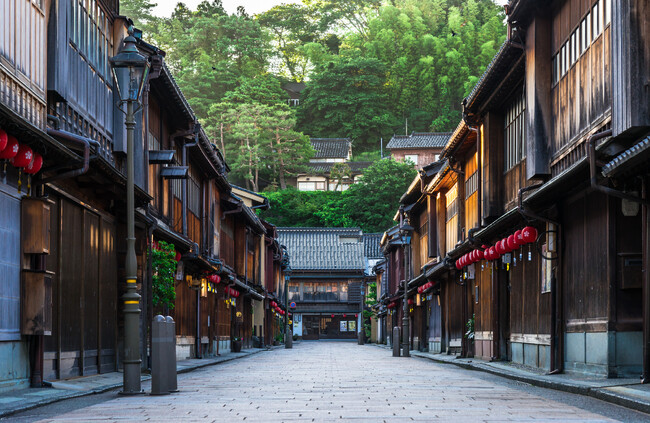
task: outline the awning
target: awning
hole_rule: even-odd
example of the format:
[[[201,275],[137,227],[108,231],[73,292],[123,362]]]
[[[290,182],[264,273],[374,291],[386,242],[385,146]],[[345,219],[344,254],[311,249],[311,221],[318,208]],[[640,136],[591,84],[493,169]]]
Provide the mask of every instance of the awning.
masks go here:
[[[632,172],[642,169],[646,171],[650,170],[650,166],[648,166],[648,161],[650,154],[650,137],[645,138],[613,159],[602,168],[602,174],[606,177],[611,177],[628,172]]]

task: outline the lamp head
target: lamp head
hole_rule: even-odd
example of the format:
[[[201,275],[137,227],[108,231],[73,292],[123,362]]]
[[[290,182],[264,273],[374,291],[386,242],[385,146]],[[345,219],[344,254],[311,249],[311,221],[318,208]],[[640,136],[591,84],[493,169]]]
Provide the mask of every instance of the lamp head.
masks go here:
[[[150,64],[147,56],[139,52],[136,46],[136,39],[132,34],[132,28],[130,31],[130,35],[124,39],[124,46],[116,56],[110,58],[110,60],[118,94],[121,101],[139,101],[143,88],[148,76]]]

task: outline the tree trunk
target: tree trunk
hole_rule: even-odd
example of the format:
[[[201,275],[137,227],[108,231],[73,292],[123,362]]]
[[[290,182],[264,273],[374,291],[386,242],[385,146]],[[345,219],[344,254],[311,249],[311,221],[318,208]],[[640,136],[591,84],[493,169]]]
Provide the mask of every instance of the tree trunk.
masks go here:
[[[279,169],[279,176],[280,186],[282,190],[286,189],[285,170],[283,155],[282,148],[280,147],[281,143],[279,141],[279,134],[275,133],[278,139],[278,147]]]

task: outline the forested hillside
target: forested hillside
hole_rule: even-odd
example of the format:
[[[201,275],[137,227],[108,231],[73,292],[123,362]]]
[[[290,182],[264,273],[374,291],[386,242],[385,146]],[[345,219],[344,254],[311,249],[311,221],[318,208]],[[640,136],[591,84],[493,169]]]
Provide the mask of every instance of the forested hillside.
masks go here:
[[[305,0],[300,4],[281,5],[252,17],[241,7],[236,14],[227,14],[220,0],[204,1],[193,11],[180,2],[171,17],[157,17],[152,14],[153,0],[121,0],[121,13],[132,18],[143,33],[143,38],[166,52],[166,62],[208,133],[223,152],[232,170],[230,179],[255,191],[285,189],[287,178],[300,172],[313,153],[308,137],[349,137],[354,141],[354,153],[378,151],[380,137],[387,141],[393,134],[417,131],[451,131],[461,118],[461,101],[468,94],[505,38],[504,14],[501,8],[489,0]],[[288,82],[301,82],[307,84],[298,107],[289,107],[283,85]],[[396,205],[398,197],[388,202]]]

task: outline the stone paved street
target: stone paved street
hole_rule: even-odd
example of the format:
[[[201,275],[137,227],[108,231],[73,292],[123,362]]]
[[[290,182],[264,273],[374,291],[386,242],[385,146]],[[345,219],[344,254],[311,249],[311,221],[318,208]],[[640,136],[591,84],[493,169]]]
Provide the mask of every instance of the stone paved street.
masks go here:
[[[123,422],[128,421],[187,422],[322,422],[326,421],[383,422],[423,421],[428,422],[527,421],[586,421],[590,422],[614,420],[587,410],[598,411],[605,403],[587,397],[582,405],[574,406],[566,397],[582,397],[550,391],[560,401],[531,392],[547,390],[529,388],[478,372],[469,371],[416,358],[393,358],[388,350],[346,342],[298,342],[292,350],[281,349],[263,353],[236,361],[199,370],[179,377],[179,393],[167,396],[118,397],[114,394],[106,401],[40,420],[44,422]],[[647,416],[607,404],[606,407],[624,410],[621,419],[628,421],[643,421]]]

